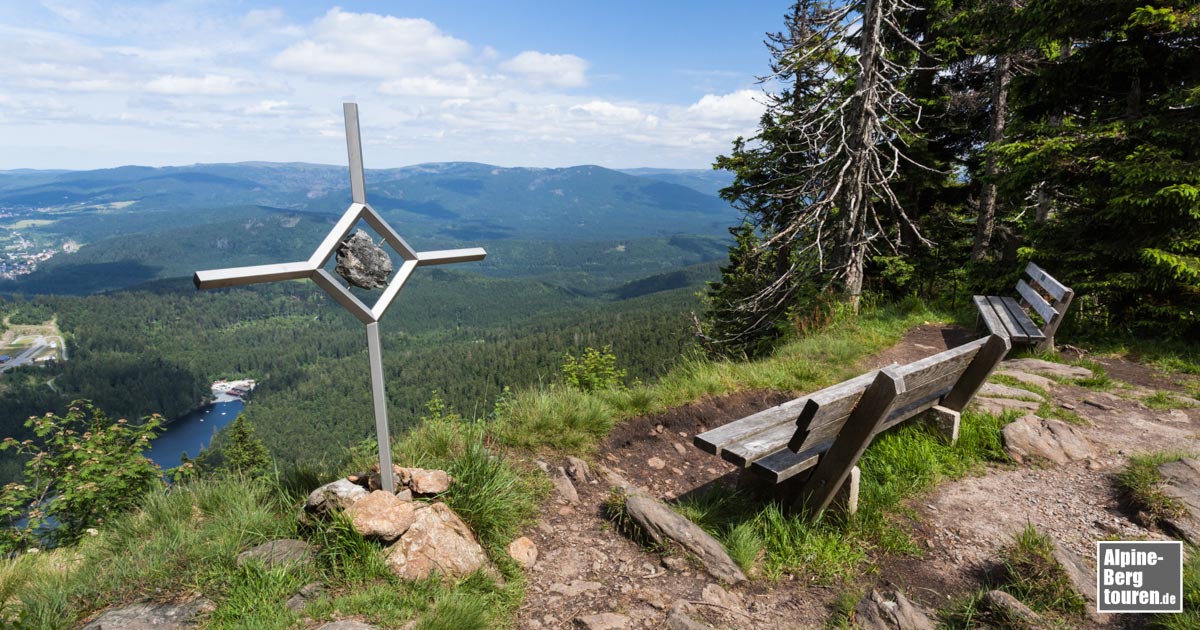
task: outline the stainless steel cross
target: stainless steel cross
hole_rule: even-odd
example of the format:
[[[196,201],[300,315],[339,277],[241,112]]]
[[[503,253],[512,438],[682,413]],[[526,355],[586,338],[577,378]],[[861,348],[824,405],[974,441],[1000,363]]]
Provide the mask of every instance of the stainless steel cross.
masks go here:
[[[196,271],[193,280],[198,290],[285,280],[310,278],[366,326],[382,488],[395,490],[394,484],[378,322],[396,297],[415,267],[482,260],[486,255],[485,249],[479,248],[416,252],[381,217],[366,201],[365,185],[357,107],[356,103],[344,103],[344,111],[352,197],[352,203],[309,259],[305,261],[215,270]],[[382,237],[404,261],[400,266],[374,305],[369,308],[324,268],[342,241],[359,220],[364,221]]]

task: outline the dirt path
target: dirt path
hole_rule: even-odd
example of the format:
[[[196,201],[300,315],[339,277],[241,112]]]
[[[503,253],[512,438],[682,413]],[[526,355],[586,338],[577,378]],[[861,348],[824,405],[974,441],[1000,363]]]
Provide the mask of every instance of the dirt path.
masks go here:
[[[933,610],[952,598],[978,589],[998,550],[1029,522],[1088,559],[1094,554],[1094,541],[1112,533],[1125,538],[1162,536],[1135,523],[1118,505],[1113,476],[1134,453],[1179,448],[1200,451],[1200,409],[1152,411],[1130,396],[1149,395],[1151,388],[1179,390],[1178,384],[1141,365],[1112,359],[1113,372],[1139,384],[1137,388],[1115,389],[1119,396],[1068,385],[1054,385],[1050,392],[1055,404],[1067,404],[1091,424],[1080,429],[1096,446],[1096,457],[1057,468],[1013,465],[991,467],[981,476],[947,483],[913,501],[915,537],[927,548],[922,558],[890,557],[880,559],[880,573],[862,579],[900,586],[910,596]],[[687,601],[713,626],[733,628],[822,628],[829,622],[830,604],[840,591],[786,580],[774,585],[760,581],[726,590],[715,590],[716,581],[682,559],[663,558],[638,546],[616,532],[602,514],[608,488],[594,479],[576,484],[579,502],[547,501],[537,528],[528,534],[541,552],[528,577],[528,594],[516,625],[521,628],[575,628],[588,615],[611,613],[625,617],[612,627],[661,628],[674,601]],[[657,415],[635,418],[619,426],[601,445],[595,463],[605,465],[664,500],[713,484],[734,485],[736,468],[691,446],[691,436],[791,398],[780,392],[745,392],[730,396],[706,399]],[[916,328],[899,344],[860,363],[863,370],[924,357],[973,338],[969,331],[930,325]],[[1105,626],[1117,628],[1128,616]],[[566,462],[549,462],[552,470]]]
[[[990,467],[985,475],[945,484],[910,503],[917,515],[915,530],[928,550],[921,559],[890,558],[883,564],[882,579],[905,589],[933,609],[980,587],[981,579],[997,570],[997,552],[1029,523],[1094,565],[1095,541],[1111,536],[1121,539],[1170,539],[1161,532],[1144,526],[1137,514],[1129,514],[1121,504],[1116,477],[1132,455],[1169,450],[1200,452],[1200,408],[1153,410],[1138,400],[1155,390],[1179,391],[1179,376],[1169,377],[1142,365],[1110,357],[1100,361],[1110,373],[1138,383],[1134,387],[1121,380],[1111,392],[1099,392],[1072,385],[1057,384],[1049,391],[1055,404],[1069,406],[1089,423],[1079,429],[1094,447],[1095,457],[1059,467],[1020,465]],[[1137,616],[1115,615],[1103,623],[1090,622],[1098,628],[1135,628],[1143,625]]]

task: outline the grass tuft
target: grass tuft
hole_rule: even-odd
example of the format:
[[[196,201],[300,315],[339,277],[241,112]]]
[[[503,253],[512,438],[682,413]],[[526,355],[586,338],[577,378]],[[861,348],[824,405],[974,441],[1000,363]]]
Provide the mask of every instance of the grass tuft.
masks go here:
[[[1000,553],[1006,574],[1006,582],[1004,589],[1036,610],[1057,612],[1080,616],[1086,612],[1086,604],[1081,595],[1074,590],[1066,573],[1053,557],[1054,543],[1048,536],[1039,532],[1031,523],[1016,536],[1014,542]]]
[[[1179,500],[1165,494],[1162,490],[1163,478],[1158,469],[1161,464],[1178,461],[1187,455],[1180,451],[1144,454],[1132,456],[1129,462],[1117,476],[1118,485],[1131,509],[1145,512],[1155,521],[1181,516],[1185,513],[1185,507]]]
[[[467,592],[455,592],[439,600],[434,608],[416,626],[416,630],[489,630],[494,627],[488,601],[476,594]]]
[[[1169,392],[1163,391],[1157,391],[1141,400],[1148,408],[1156,410],[1175,409],[1189,408],[1193,406]]]

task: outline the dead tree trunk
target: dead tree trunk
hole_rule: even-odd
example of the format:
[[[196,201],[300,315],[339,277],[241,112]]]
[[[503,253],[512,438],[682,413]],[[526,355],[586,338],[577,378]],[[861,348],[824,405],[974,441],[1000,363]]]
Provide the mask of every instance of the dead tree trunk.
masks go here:
[[[995,222],[995,213],[997,186],[995,182],[998,175],[998,159],[994,152],[988,154],[986,160],[984,185],[981,193],[977,218],[976,232],[970,260],[981,261],[984,257],[990,244]],[[997,58],[991,93],[992,110],[989,128],[989,146],[994,146],[1003,139],[1006,125],[1008,85],[1012,74],[1012,60],[1010,54],[1004,53]]]
[[[860,67],[855,87],[857,104],[849,139],[851,167],[846,185],[843,206],[845,217],[841,242],[845,248],[843,277],[845,289],[853,312],[859,313],[864,276],[863,270],[868,242],[866,231],[872,200],[872,188],[870,184],[873,135],[878,116],[877,105],[876,67],[880,50],[881,15],[876,0],[866,0],[864,9],[859,61]]]

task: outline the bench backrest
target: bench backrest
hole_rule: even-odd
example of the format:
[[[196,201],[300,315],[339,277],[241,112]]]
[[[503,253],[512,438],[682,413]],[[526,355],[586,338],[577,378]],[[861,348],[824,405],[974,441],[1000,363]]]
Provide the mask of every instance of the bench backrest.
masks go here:
[[[1052,326],[1056,328],[1057,324],[1073,297],[1074,292],[1032,262],[1025,267],[1024,274],[1029,280],[1023,278],[1017,281],[1016,288],[1023,302],[1031,308],[1043,321],[1046,327]],[[1048,337],[1053,333],[1042,330]]]
[[[891,368],[902,383],[902,390],[891,404],[887,415],[881,418],[878,426],[873,432],[885,430],[938,404],[951,394],[979,353],[988,345],[989,341],[994,345],[1003,341],[991,341],[995,336],[989,336],[908,364]],[[832,441],[837,437],[866,390],[876,378],[878,372],[872,372],[859,377],[820,391],[809,396],[796,422],[793,437],[787,446],[795,452],[802,452]],[[959,411],[982,384],[981,381],[971,386],[969,392],[961,391],[952,402],[954,411]],[[991,361],[992,367],[1000,360],[996,358]]]
[[[877,433],[936,405],[946,412],[956,415],[974,395],[1010,348],[1008,336],[992,335],[987,337],[906,365],[879,370],[869,385],[860,392],[844,392],[841,396],[824,402],[810,398],[804,415],[798,419],[796,432],[788,448],[805,457],[805,447],[828,443],[828,447],[817,457],[816,466],[801,488],[797,503],[815,515],[827,507]]]

